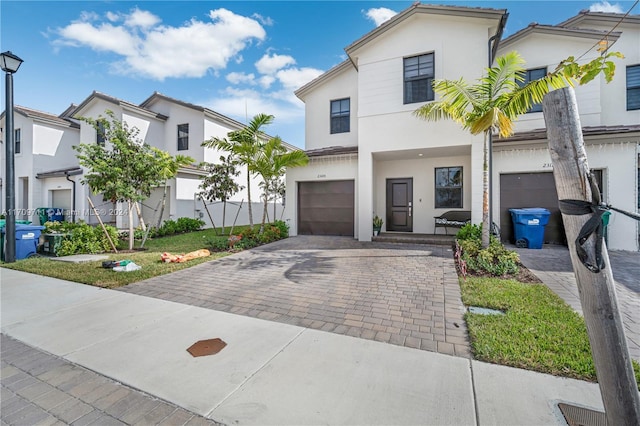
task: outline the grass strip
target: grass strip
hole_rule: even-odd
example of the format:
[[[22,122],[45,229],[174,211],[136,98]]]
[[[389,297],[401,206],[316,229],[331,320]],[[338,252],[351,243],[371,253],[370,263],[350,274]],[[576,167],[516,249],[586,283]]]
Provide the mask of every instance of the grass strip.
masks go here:
[[[460,280],[463,303],[467,306],[475,306],[501,310],[505,311],[505,315],[486,315],[466,313],[465,318],[468,327],[473,355],[477,360],[561,376],[591,381],[596,381],[596,374],[584,319],[560,298],[543,284],[524,284],[513,280],[468,277]],[[640,384],[640,366],[634,361],[636,380]]]
[[[157,276],[166,274],[190,267],[228,255],[230,252],[213,252],[210,257],[199,258],[183,263],[163,263],[159,256],[164,252],[169,252],[175,254],[182,254],[211,246],[211,242],[217,239],[226,241],[228,237],[216,235],[212,229],[147,240],[144,251],[122,253],[106,253],[108,260],[131,260],[143,268],[137,271],[125,272],[116,272],[110,269],[102,268],[102,261],[89,262],[76,264],[67,262],[52,261],[50,257],[34,257],[17,261],[9,264],[1,264],[6,268],[107,288],[115,288]]]

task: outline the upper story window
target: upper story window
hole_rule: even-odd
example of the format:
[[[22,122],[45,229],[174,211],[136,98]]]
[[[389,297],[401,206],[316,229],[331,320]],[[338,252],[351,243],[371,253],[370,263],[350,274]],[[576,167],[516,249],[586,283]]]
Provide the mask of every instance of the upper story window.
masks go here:
[[[627,66],[626,71],[627,102],[627,110],[636,110],[640,109],[640,65],[635,65],[631,66]]]
[[[15,137],[14,142],[15,142],[14,146],[15,151],[14,152],[15,154],[19,154],[21,151],[21,129],[17,128],[19,129],[15,129]]]
[[[404,104],[430,101],[434,100],[434,94],[432,85],[434,77],[434,53],[421,55],[412,57],[404,58]]]
[[[105,129],[104,122],[100,121],[97,122],[96,137],[96,144],[103,147],[105,146],[105,139],[106,141],[105,133]]]
[[[459,166],[457,167],[447,167],[435,168],[435,208],[463,208],[463,168]]]
[[[187,123],[185,124],[179,124],[177,127],[177,148],[179,151],[184,150],[189,150],[189,124]]]
[[[524,81],[518,83],[521,87],[527,84],[532,81],[540,79],[547,75],[547,67],[542,67],[544,68],[539,68],[527,70],[523,72]],[[543,112],[542,103],[534,103],[531,107],[526,113],[535,112]]]
[[[330,134],[350,132],[350,98],[344,98],[346,99],[333,100],[330,104],[330,120],[331,122]]]

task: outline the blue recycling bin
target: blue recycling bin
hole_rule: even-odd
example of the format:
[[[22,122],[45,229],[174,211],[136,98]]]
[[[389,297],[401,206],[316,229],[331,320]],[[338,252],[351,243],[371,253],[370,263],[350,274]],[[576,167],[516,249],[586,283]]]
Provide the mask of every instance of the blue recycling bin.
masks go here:
[[[516,246],[520,248],[541,249],[543,244],[545,227],[549,220],[550,214],[549,210],[542,208],[523,208],[519,209],[509,209],[513,220]]]
[[[47,221],[54,222],[52,221],[63,222],[64,220],[64,209],[60,208],[46,207],[43,207],[36,209],[37,214],[38,214],[41,226]]]
[[[16,260],[24,259],[37,252],[37,248],[41,232],[44,228],[44,226],[21,224],[16,224],[15,236],[16,248],[15,252]],[[6,226],[1,229],[3,243],[6,240]],[[1,255],[4,261],[4,249]]]

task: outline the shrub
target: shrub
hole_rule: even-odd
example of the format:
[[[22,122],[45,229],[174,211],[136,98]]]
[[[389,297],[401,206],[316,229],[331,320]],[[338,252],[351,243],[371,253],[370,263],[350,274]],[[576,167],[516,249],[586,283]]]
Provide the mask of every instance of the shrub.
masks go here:
[[[111,250],[109,241],[101,227],[94,227],[82,222],[75,223],[67,222],[45,222],[45,233],[52,233],[65,234],[57,251],[57,255],[62,256],[77,254],[92,253],[99,253]],[[112,241],[116,242],[118,238],[118,231],[114,226],[104,225]]]
[[[207,245],[213,253],[214,252],[220,252],[228,250],[230,246],[228,239],[224,238],[216,237],[212,238],[207,239]]]
[[[466,224],[457,234],[457,241],[459,248],[457,251],[457,259],[459,267],[469,271],[481,272],[488,273],[494,276],[501,276],[518,273],[519,268],[519,257],[516,252],[506,249],[502,243],[492,235],[490,238],[490,245],[486,249],[482,249],[481,240],[481,226],[477,225]]]
[[[481,225],[477,225],[468,223],[464,225],[456,235],[456,239],[461,240],[477,240],[481,241],[481,237],[482,229]]]
[[[166,220],[162,225],[156,232],[157,236],[167,236],[181,233],[185,233],[200,230],[201,227],[204,226],[205,222],[199,219],[195,219],[186,217],[182,217],[177,219],[177,221],[171,220]]]
[[[279,229],[279,234],[281,239],[288,238],[289,236],[289,225],[284,221],[278,220],[273,223],[273,227],[274,226]]]

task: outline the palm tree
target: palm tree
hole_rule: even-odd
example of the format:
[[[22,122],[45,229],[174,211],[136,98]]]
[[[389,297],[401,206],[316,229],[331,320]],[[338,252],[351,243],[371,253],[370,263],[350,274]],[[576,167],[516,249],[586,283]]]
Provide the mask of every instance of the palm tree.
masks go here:
[[[270,139],[264,144],[263,144],[254,164],[254,170],[263,180],[265,193],[263,214],[260,231],[264,229],[266,218],[269,195],[269,191],[275,186],[274,183],[280,179],[285,173],[287,168],[302,166],[306,165],[309,160],[304,151],[298,150],[288,152],[279,136]]]
[[[252,207],[250,186],[251,182],[251,175],[255,173],[254,164],[266,136],[261,129],[265,126],[273,123],[274,115],[258,114],[242,129],[228,133],[228,139],[213,138],[203,142],[201,146],[219,149],[227,152],[239,162],[247,167],[247,191],[249,220],[251,229],[253,229],[253,224]]]
[[[488,140],[490,133],[496,130],[501,137],[507,137],[513,134],[513,124],[517,117],[527,112],[534,103],[542,102],[543,96],[552,89],[558,89],[571,83],[559,73],[549,74],[541,79],[524,84],[524,61],[517,52],[512,52],[496,59],[496,66],[488,68],[485,76],[479,79],[476,84],[470,85],[463,80],[435,80],[433,84],[434,92],[441,96],[440,100],[426,104],[413,112],[416,116],[431,121],[437,121],[443,119],[452,119],[474,135],[484,133],[483,160],[483,203],[482,226],[482,247],[488,247],[490,241],[488,163]]]

